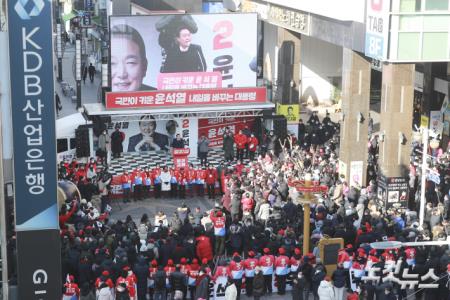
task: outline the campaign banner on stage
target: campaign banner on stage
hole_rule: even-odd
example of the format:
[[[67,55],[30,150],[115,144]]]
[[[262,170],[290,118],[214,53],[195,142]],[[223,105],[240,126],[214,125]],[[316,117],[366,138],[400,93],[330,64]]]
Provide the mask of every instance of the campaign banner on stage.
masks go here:
[[[237,134],[240,130],[244,130],[247,126],[251,133],[253,132],[255,117],[245,117],[237,118],[231,117],[233,118],[218,118],[198,119],[198,137],[205,136],[210,142],[208,147],[222,147],[223,143],[223,134],[227,126],[233,134]]]
[[[142,115],[139,121],[131,122],[110,122],[107,127],[110,135],[117,126],[120,131],[124,133],[125,138],[122,144],[124,152],[136,152],[159,151],[170,151],[172,143],[178,133],[184,139],[186,146],[190,148],[190,156],[196,157],[197,153],[197,137],[190,132],[197,132],[197,120],[190,118],[176,118],[169,120],[156,120],[152,115]]]
[[[236,105],[243,104],[266,103],[266,87],[250,87],[248,88],[232,88],[210,89],[174,90],[147,91],[131,92],[111,92],[106,94],[106,100],[105,105],[107,109],[143,109],[169,107],[209,106],[214,105]]]
[[[111,16],[110,21],[110,71],[111,88],[113,92],[118,91],[127,92],[160,89],[166,88],[160,83],[167,74],[185,84],[189,84],[192,75],[202,78],[202,73],[209,72],[214,72],[220,76],[220,82],[213,78],[204,78],[200,80],[204,85],[219,87],[243,87],[256,85],[256,73],[253,65],[257,54],[257,15],[253,13],[227,13],[225,14],[165,14],[138,16]]]

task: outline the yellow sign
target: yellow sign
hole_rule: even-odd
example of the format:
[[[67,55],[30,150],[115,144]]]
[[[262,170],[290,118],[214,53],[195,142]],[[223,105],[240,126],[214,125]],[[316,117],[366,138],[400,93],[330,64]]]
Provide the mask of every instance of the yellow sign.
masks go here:
[[[320,240],[318,245],[321,261],[325,267],[328,274],[332,274],[336,269],[338,261],[338,251],[344,247],[344,240],[341,238],[329,238],[325,237]]]
[[[421,121],[420,126],[422,128],[428,128],[429,122],[429,118],[427,116],[423,116],[422,114],[421,119]]]
[[[282,115],[286,117],[288,125],[289,124],[294,124],[298,123],[300,118],[299,111],[300,109],[298,104],[286,104],[288,105],[277,104],[277,108],[276,111],[277,115]]]

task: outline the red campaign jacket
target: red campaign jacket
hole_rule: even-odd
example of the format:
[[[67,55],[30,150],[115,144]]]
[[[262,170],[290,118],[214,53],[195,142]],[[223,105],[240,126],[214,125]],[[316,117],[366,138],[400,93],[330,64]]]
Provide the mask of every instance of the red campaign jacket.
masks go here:
[[[258,139],[255,137],[250,137],[247,142],[249,151],[254,152],[257,150],[257,147],[259,143]]]
[[[204,259],[205,258],[209,261],[213,259],[213,254],[212,245],[209,237],[202,235],[196,238],[197,243],[196,250],[197,257],[201,260],[200,261]]]
[[[196,264],[192,264],[189,266],[188,279],[188,283],[190,286],[195,285],[195,283],[197,279],[200,268],[200,266],[197,262]]]
[[[131,179],[130,175],[123,174],[122,176],[121,174],[121,183],[123,184],[127,183],[131,183]]]
[[[151,170],[151,173],[152,181],[159,176],[160,176],[161,172],[161,169],[159,168],[155,168]]]
[[[137,278],[136,278],[135,274],[132,274],[128,276],[127,277],[125,280],[127,284],[127,287],[129,292],[129,296],[131,297],[135,297],[136,295],[136,291],[137,287],[136,286],[137,282]]]
[[[204,180],[206,179],[206,170],[201,169],[197,171],[197,179]]]
[[[290,264],[291,266],[291,272],[295,272],[297,271],[299,267],[301,262],[301,258],[297,259],[293,256],[290,259],[289,265]]]
[[[65,283],[64,286],[64,295],[67,296],[72,296],[76,295],[78,296],[80,292],[80,290],[77,284],[75,283]]]
[[[231,274],[228,267],[226,266],[217,266],[216,270],[212,278],[214,282],[215,281],[216,281],[218,277],[227,277],[231,276]]]
[[[104,282],[109,288],[113,288],[114,286],[113,281],[109,278],[107,278]],[[98,289],[100,285],[103,282],[100,276],[99,278],[97,278],[95,283],[95,287]]]
[[[186,275],[188,275],[190,271],[190,265],[186,264],[180,264],[180,272]]]
[[[85,170],[80,168],[80,169],[77,170],[75,174],[75,180],[78,181],[82,176],[85,180],[86,178],[86,172]]]
[[[186,171],[177,171],[176,176],[176,177],[178,184],[183,185],[185,185],[187,182],[187,176]]]
[[[197,174],[197,170],[189,168],[188,170],[187,168],[187,177],[186,175],[188,182],[191,182],[196,179]]]
[[[245,149],[247,143],[247,139],[246,135],[242,134],[236,134],[234,138],[234,140],[238,149]]]
[[[118,286],[123,283],[126,283],[124,284],[128,285],[128,283],[126,279],[127,278],[125,278],[121,276],[117,278],[116,282],[116,286]]]
[[[254,258],[248,258],[244,260],[244,264],[245,276],[248,277],[254,277],[255,273],[255,269],[259,264],[258,259]]]
[[[158,270],[158,268],[156,267],[150,267],[149,269],[149,273],[148,277],[150,280],[154,280],[153,277]]]
[[[286,256],[285,255],[281,255],[277,257],[276,256],[274,267],[275,267],[275,271],[277,275],[287,275],[289,272],[289,263],[290,259]]]
[[[229,271],[229,275],[234,279],[240,279],[243,277],[244,273],[244,263],[243,261],[237,262],[233,260],[232,259],[228,267]]]
[[[175,272],[176,269],[174,265],[168,266],[170,265],[168,265],[164,267],[164,272],[166,273],[166,277],[169,278],[171,274],[171,273]]]
[[[207,169],[206,172],[206,178],[205,180],[206,184],[215,184],[218,178],[217,171],[216,169]]]

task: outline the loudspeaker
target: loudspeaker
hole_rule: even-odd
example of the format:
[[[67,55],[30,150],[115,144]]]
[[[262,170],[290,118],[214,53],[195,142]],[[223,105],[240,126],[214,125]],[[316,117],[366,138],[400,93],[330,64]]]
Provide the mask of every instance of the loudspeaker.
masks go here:
[[[90,145],[89,132],[89,128],[82,125],[75,130],[76,154],[77,158],[85,157],[89,157],[90,155]]]
[[[283,116],[276,116],[273,120],[273,130],[275,135],[281,140],[285,139],[287,136],[287,121],[285,117]]]

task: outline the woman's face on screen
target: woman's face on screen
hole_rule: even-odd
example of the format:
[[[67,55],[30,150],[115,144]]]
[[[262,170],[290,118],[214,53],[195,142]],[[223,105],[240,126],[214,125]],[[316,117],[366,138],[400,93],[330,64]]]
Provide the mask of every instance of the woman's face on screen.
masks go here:
[[[113,37],[111,43],[113,46],[111,50],[111,67],[112,91],[138,91],[145,76],[147,67],[145,58],[141,57],[140,50],[137,44],[131,40],[125,37]]]

